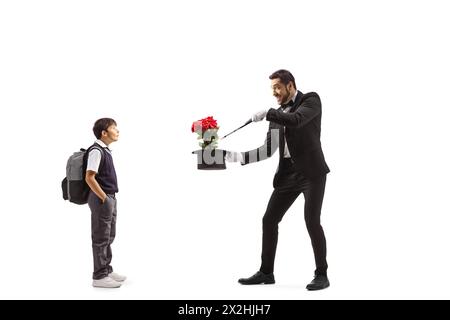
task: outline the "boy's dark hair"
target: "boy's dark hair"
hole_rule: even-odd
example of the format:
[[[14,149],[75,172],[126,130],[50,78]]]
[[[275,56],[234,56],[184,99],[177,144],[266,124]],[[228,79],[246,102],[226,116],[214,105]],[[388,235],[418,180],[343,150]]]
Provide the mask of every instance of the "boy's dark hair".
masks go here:
[[[101,118],[96,121],[93,128],[94,135],[95,135],[97,139],[100,139],[102,135],[102,131],[104,130],[107,131],[108,127],[112,125],[117,125],[114,119],[110,118]]]
[[[281,70],[276,71],[269,76],[270,81],[271,80],[276,79],[280,79],[281,83],[282,83],[287,86],[290,81],[293,83],[295,90],[296,88],[297,90],[294,76],[288,71],[283,69],[279,69]]]

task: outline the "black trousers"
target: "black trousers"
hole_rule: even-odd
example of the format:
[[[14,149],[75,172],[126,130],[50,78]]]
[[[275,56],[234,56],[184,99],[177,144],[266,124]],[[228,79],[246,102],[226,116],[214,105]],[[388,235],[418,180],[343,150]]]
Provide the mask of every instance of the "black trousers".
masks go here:
[[[111,265],[112,255],[111,245],[115,239],[116,231],[117,203],[114,195],[108,195],[104,204],[91,190],[88,199],[88,204],[91,210],[91,231],[94,267],[93,278],[97,280],[105,277],[114,270]]]
[[[321,210],[326,182],[326,175],[311,179],[306,177],[300,173],[295,171],[289,159],[283,159],[274,181],[274,190],[268,204],[263,220],[263,228],[262,261],[260,271],[264,273],[273,273],[276,250],[278,238],[278,225],[287,211],[299,195],[303,193],[305,198],[304,213],[304,217],[306,225],[311,241],[314,253],[316,267],[315,274],[319,274],[326,275],[328,266],[326,259],[326,241],[320,221]]]

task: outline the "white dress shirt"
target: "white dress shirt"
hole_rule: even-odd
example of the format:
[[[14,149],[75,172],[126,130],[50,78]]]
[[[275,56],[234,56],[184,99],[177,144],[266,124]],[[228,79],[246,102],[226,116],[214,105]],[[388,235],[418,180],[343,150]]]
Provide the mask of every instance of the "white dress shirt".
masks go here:
[[[87,164],[87,168],[86,170],[94,171],[94,172],[98,173],[99,168],[101,160],[101,151],[97,149],[93,149],[89,152]],[[98,144],[102,147],[105,148],[106,152],[107,152],[111,153],[108,147],[104,142],[99,139],[94,142]]]
[[[285,158],[291,158],[291,156],[288,147],[286,139],[285,140],[284,157]],[[285,108],[284,108],[283,112],[286,113],[290,111],[292,107],[293,106],[289,106]],[[296,102],[295,101],[297,95],[297,91],[291,100],[292,102]],[[284,134],[285,132],[285,126],[284,129]]]

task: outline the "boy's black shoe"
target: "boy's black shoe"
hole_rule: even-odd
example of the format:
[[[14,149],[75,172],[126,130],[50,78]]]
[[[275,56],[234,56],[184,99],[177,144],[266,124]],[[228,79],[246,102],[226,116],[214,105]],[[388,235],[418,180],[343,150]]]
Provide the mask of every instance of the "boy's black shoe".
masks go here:
[[[264,273],[260,271],[259,271],[252,276],[248,278],[242,278],[238,280],[239,283],[244,285],[263,284],[274,284],[275,282],[274,276],[273,273],[267,274]]]

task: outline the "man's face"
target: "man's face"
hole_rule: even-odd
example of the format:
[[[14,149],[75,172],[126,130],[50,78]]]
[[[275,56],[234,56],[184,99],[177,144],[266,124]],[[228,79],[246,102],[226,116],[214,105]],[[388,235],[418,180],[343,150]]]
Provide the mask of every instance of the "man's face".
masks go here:
[[[289,100],[290,94],[289,90],[293,83],[289,83],[287,86],[283,84],[279,78],[276,79],[272,79],[271,82],[271,89],[272,87],[273,96],[277,99],[277,103],[280,105],[284,104]]]
[[[104,130],[102,133],[107,139],[113,142],[117,141],[119,137],[119,131],[116,126],[117,125],[112,125],[108,127],[106,131]]]

